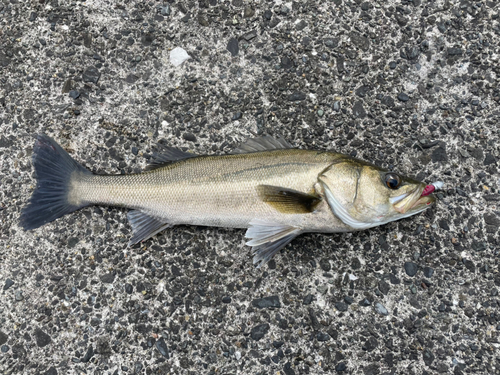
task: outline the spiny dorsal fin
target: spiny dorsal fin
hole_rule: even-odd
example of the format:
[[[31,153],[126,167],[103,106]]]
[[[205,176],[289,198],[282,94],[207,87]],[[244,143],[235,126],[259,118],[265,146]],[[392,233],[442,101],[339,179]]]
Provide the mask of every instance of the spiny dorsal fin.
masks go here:
[[[282,149],[287,149],[294,148],[283,138],[274,138],[268,135],[264,136],[250,139],[243,143],[230,153],[235,154],[239,154],[255,152]]]
[[[314,195],[304,193],[290,189],[268,185],[258,185],[257,189],[259,196],[263,202],[266,202],[278,211],[285,214],[303,214],[313,212],[317,205],[321,200],[320,198]]]
[[[294,227],[281,224],[277,224],[257,219],[250,221],[250,225],[244,237],[252,239],[245,244],[252,247],[252,251],[254,255],[253,262],[259,268],[266,263],[281,249],[301,233],[301,229]]]
[[[151,237],[165,229],[173,225],[162,220],[158,219],[147,213],[137,210],[132,210],[128,212],[127,217],[132,227],[133,235],[129,242],[129,246],[136,244]]]
[[[178,161],[198,156],[196,154],[188,153],[173,147],[161,146],[160,150],[154,153],[152,158],[145,170],[148,171],[156,169],[164,166],[173,162]]]

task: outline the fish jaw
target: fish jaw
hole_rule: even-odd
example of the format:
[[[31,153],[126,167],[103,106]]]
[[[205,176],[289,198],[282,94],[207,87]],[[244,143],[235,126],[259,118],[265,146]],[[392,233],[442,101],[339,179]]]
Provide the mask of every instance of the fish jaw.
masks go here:
[[[401,195],[397,197],[393,204],[393,209],[406,217],[422,211],[435,202],[436,200],[435,196],[431,194],[425,196],[424,194],[426,187],[422,184],[412,191]]]

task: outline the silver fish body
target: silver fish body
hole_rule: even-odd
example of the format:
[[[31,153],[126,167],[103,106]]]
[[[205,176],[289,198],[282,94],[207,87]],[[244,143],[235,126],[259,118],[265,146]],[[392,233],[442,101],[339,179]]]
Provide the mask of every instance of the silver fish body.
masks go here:
[[[145,240],[169,226],[183,224],[239,228],[248,228],[246,236],[255,253],[254,263],[263,264],[298,234],[306,232],[341,232],[364,229],[416,214],[435,201],[433,195],[423,196],[424,184],[398,175],[357,159],[333,152],[293,149],[284,140],[265,137],[250,140],[230,155],[214,156],[197,156],[174,149],[167,149],[161,154],[152,169],[139,174],[123,175],[94,175],[77,163],[51,138],[40,134],[35,145],[33,162],[37,176],[37,186],[30,202],[21,215],[21,225],[26,229],[33,229],[77,209],[90,205],[104,205],[130,208],[128,215],[133,231],[132,244]]]

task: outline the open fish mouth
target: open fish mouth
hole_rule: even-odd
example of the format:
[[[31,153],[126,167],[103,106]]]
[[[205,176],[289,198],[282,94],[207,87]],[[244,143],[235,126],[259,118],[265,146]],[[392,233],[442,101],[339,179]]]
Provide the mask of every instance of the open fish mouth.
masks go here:
[[[408,192],[396,197],[390,198],[390,201],[393,205],[394,209],[398,212],[402,214],[415,213],[422,211],[430,205],[435,202],[436,198],[431,193],[442,188],[443,184],[439,182],[437,182],[430,185],[424,186],[425,185],[420,185],[412,191]]]

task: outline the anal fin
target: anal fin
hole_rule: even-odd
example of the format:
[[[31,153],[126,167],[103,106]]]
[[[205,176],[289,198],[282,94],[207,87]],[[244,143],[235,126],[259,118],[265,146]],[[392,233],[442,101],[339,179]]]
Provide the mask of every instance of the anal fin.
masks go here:
[[[296,227],[273,223],[262,220],[255,219],[250,222],[250,225],[244,237],[252,239],[245,244],[252,247],[252,251],[254,255],[253,262],[259,268],[266,263],[281,249],[294,239],[298,235],[301,233],[301,229]]]
[[[147,239],[151,237],[165,229],[172,226],[172,224],[168,223],[153,216],[145,212],[137,210],[132,210],[128,212],[127,217],[132,227],[133,232],[133,236],[130,240],[128,245],[131,246]]]

